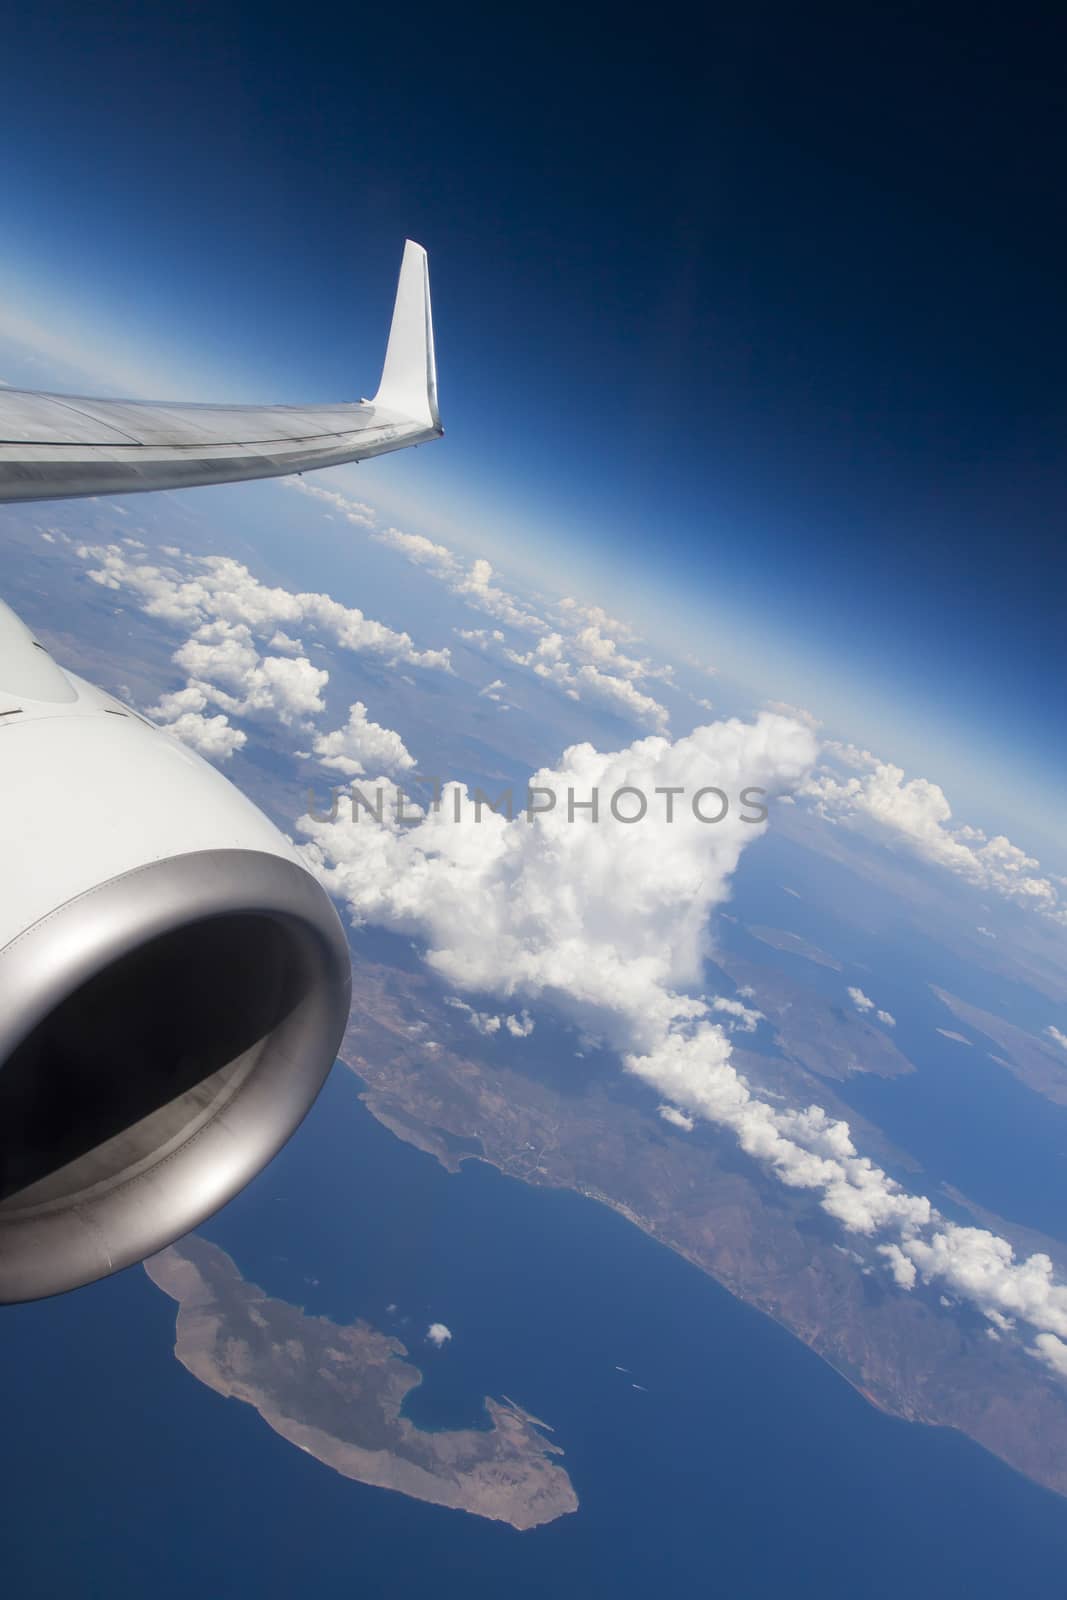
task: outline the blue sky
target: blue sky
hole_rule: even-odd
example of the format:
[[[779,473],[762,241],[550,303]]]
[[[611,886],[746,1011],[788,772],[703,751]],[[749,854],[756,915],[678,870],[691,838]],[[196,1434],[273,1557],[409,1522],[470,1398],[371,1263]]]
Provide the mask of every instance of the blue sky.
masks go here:
[[[109,371],[251,398],[355,398],[375,379],[401,238],[408,232],[431,248],[447,443],[360,471],[363,493],[413,524],[483,551],[513,569],[639,614],[654,635],[698,649],[762,691],[805,701],[834,725],[946,785],[962,813],[1042,848],[1057,831],[1062,726],[1065,463],[1063,248],[1055,236],[1062,142],[1054,19],[1038,11],[1012,33],[971,13],[963,30],[883,7],[673,12],[669,31],[595,7],[503,16],[497,7],[315,10],[313,22],[290,6],[133,7],[29,7],[6,25],[0,107],[9,159],[1,175],[3,312],[32,318]]]

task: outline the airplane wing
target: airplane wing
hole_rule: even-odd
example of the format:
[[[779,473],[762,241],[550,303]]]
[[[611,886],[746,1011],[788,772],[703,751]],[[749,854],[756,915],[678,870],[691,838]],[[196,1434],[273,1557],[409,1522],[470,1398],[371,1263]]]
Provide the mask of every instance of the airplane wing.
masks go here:
[[[428,441],[441,435],[426,251],[410,239],[405,246],[381,383],[372,401],[310,406],[232,406],[102,399],[0,389],[0,503],[179,488],[285,475],[358,460]]]

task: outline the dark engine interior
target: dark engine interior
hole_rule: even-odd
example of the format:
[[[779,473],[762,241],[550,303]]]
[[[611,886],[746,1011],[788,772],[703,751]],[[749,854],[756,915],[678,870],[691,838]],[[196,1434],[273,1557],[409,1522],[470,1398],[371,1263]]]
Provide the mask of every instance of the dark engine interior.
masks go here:
[[[303,1000],[314,977],[303,944],[285,924],[262,915],[230,914],[201,920],[155,939],[94,975],[45,1018],[0,1067],[0,1210],[44,1203],[120,1177],[166,1147],[228,1098],[254,1065],[260,1048]]]

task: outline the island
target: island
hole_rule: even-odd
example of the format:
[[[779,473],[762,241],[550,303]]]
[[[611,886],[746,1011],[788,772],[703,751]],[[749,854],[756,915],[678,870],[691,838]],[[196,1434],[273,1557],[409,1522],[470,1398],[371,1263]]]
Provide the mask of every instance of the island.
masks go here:
[[[1022,1028],[963,1000],[949,991],[931,985],[932,992],[958,1019],[997,1045],[1003,1055],[990,1054],[992,1059],[1032,1091],[1058,1105],[1067,1105],[1067,1057],[1058,1045],[1033,1035]],[[954,1031],[938,1028],[946,1037],[970,1043]]]
[[[774,949],[792,954],[832,970],[840,972],[844,970],[842,963],[794,933],[776,928],[750,924],[746,930],[752,937]],[[795,895],[796,891],[786,889],[785,892]]]
[[[891,1078],[913,1073],[914,1067],[885,1030],[846,1005],[844,994],[837,1006],[810,987],[769,964],[759,964],[725,951],[716,953],[713,961],[739,988],[751,991],[750,1003],[762,1013],[773,1028],[777,1049],[816,1077],[844,1082],[859,1073]]]
[[[417,1368],[405,1361],[406,1346],[362,1321],[343,1326],[270,1297],[243,1278],[232,1260],[219,1248],[194,1234],[149,1260],[144,1267],[152,1282],[178,1302],[176,1356],[194,1377],[221,1395],[250,1404],[276,1433],[346,1478],[399,1492],[423,1501],[530,1530],[577,1510],[578,1500],[566,1471],[555,1460],[563,1451],[543,1435],[546,1425],[508,1399],[484,1401],[493,1426],[487,1429],[422,1431],[403,1415],[404,1399],[422,1378]]]

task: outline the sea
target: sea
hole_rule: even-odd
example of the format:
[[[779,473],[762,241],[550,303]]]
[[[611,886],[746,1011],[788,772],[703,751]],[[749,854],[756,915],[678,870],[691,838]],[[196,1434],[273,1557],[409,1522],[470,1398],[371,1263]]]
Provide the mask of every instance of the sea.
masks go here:
[[[360,1102],[357,1080],[338,1067],[304,1127],[266,1172],[203,1231],[271,1294],[338,1321],[363,1317],[404,1340],[425,1377],[406,1408],[420,1428],[485,1426],[484,1395],[507,1395],[551,1425],[581,1503],[577,1513],[527,1532],[348,1481],[272,1433],[251,1407],[210,1392],[173,1358],[175,1307],[137,1268],[61,1299],[0,1311],[3,1390],[2,1588],[6,1600],[336,1597],[352,1600],[464,1597],[750,1597],[1049,1596],[1062,1594],[1067,1563],[1067,1502],[1024,1480],[960,1435],[885,1418],[794,1338],[605,1207],[572,1193],[535,1189],[474,1161],[453,1175],[382,1128]],[[444,1321],[454,1337],[439,1351],[425,1342],[430,1321]]]

